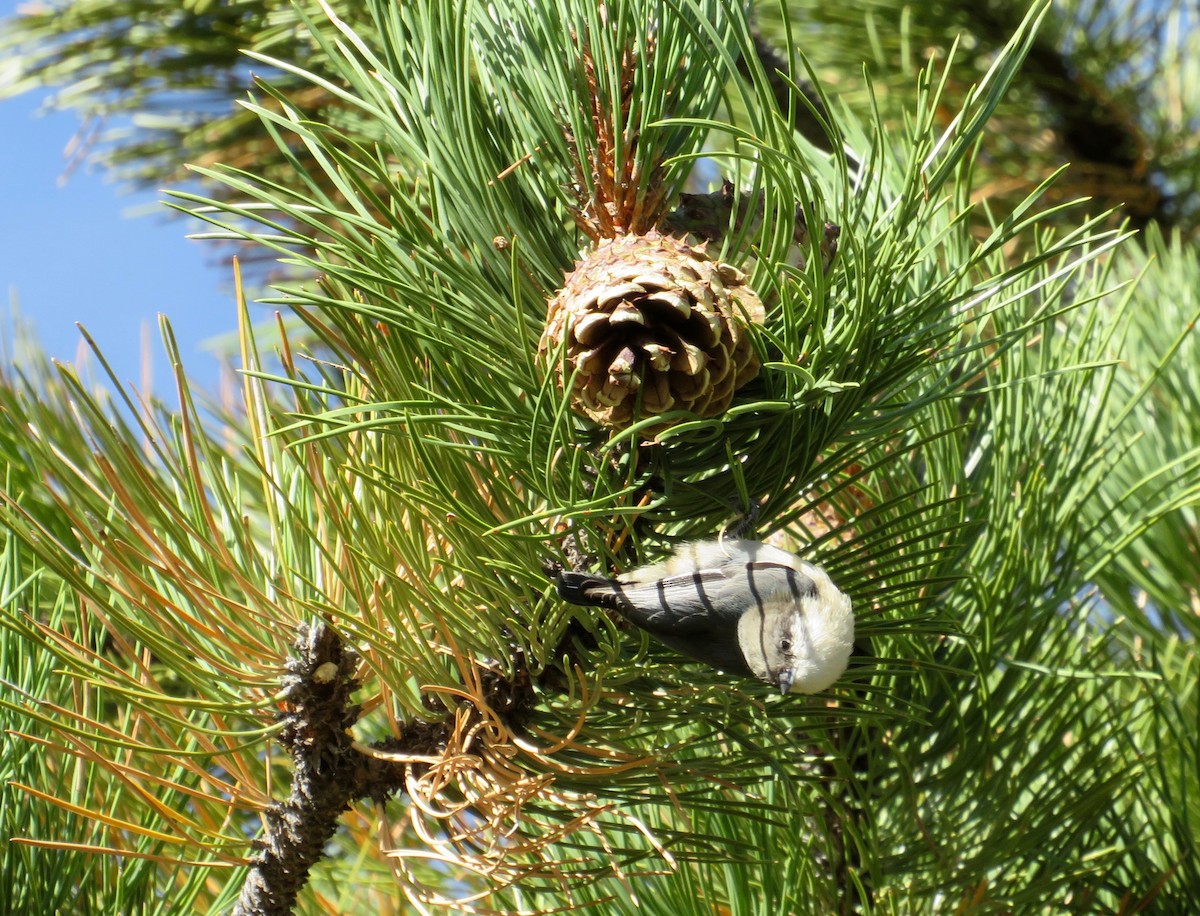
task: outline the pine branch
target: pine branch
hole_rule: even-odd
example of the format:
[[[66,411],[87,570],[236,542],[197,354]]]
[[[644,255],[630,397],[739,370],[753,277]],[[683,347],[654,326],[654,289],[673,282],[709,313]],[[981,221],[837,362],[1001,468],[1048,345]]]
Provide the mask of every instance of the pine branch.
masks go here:
[[[1067,154],[1074,160],[1090,163],[1119,176],[1122,182],[1139,188],[1141,193],[1129,201],[1126,208],[1135,225],[1143,228],[1150,220],[1173,226],[1168,205],[1169,201],[1151,179],[1147,164],[1147,144],[1132,112],[1102,86],[1086,78],[1046,32],[1041,32],[1032,42],[1024,64],[1025,75],[1033,80],[1042,98],[1051,108],[1059,121],[1056,132]],[[973,10],[972,25],[989,44],[1001,47],[1021,22],[1024,6],[1005,4],[997,6],[980,5]]]
[[[793,120],[795,130],[803,136],[817,148],[829,151],[832,147],[822,121],[828,117],[825,107],[818,93],[810,81],[793,76],[789,62],[784,55],[756,28],[751,31],[754,49],[767,79],[779,111],[784,118]],[[793,102],[793,80],[813,109]],[[739,59],[739,71],[744,78],[750,73],[745,59]]]
[[[747,34],[738,3],[471,4],[375,1],[362,36],[330,9],[307,24],[336,81],[284,58],[277,69],[333,93],[354,117],[335,121],[273,84],[253,108],[296,173],[279,182],[256,167],[202,171],[231,189],[221,204],[186,196],[225,239],[250,237],[325,278],[282,299],[312,336],[306,346],[280,327],[282,370],[272,371],[241,300],[245,377],[244,450],[209,435],[182,381],[183,411],[124,427],[74,379],[53,421],[31,396],[3,400],[13,472],[3,519],[64,584],[60,605],[104,625],[25,628],[98,698],[37,714],[64,739],[87,726],[81,748],[125,794],[103,797],[50,762],[42,783],[77,786],[64,811],[96,811],[111,853],[150,856],[199,838],[220,864],[245,861],[244,811],[266,811],[247,884],[226,890],[201,873],[196,905],[246,914],[290,912],[350,806],[407,792],[412,802],[388,835],[422,838],[388,851],[367,826],[340,844],[380,847],[325,863],[335,885],[352,858],[383,883],[396,879],[416,907],[568,908],[706,913],[750,899],[775,912],[850,912],[954,906],[1022,911],[1048,906],[1121,909],[1123,900],[1187,899],[1193,775],[1190,645],[1166,697],[1151,663],[1159,629],[1143,626],[1136,644],[1076,596],[1117,547],[1096,548],[1130,506],[1152,454],[1112,500],[1092,501],[1125,443],[1108,392],[1125,326],[1104,301],[1112,245],[1097,216],[1054,235],[1043,184],[1009,208],[970,207],[985,129],[1032,44],[1044,2],[957,109],[951,60],[919,75],[896,132],[879,109],[860,121],[839,98],[829,116],[860,169],[799,144],[776,110],[802,108],[779,63]],[[723,416],[683,421],[658,443],[610,438],[573,413],[534,356],[548,296],[579,251],[568,221],[580,189],[618,209],[612,227],[640,225],[677,194],[695,157],[713,155],[738,184],[681,201],[678,229],[744,244],[772,306],[756,337],[764,371]],[[832,697],[802,708],[633,642],[606,617],[576,614],[548,595],[534,564],[566,530],[565,562],[615,565],[715,531],[734,504],[761,507],[761,527],[814,552],[852,590],[865,651]],[[293,781],[276,804],[258,745],[263,701],[281,691],[282,745],[292,757]],[[373,748],[354,743],[360,669],[377,699]],[[336,608],[339,631],[307,626],[291,648],[278,635]],[[790,257],[829,218],[845,230],[826,223],[821,262]],[[177,718],[121,755],[160,709]],[[590,70],[561,52],[589,36]],[[39,579],[16,564],[7,591]],[[187,755],[175,751],[195,735],[216,737]],[[166,875],[133,891],[158,900]],[[732,79],[739,52],[754,78]]]
[[[233,911],[234,916],[290,913],[312,867],[323,857],[325,845],[335,833],[340,816],[358,799],[369,797],[381,802],[403,786],[404,768],[392,762],[364,755],[354,748],[350,730],[361,710],[350,698],[360,685],[355,675],[359,654],[345,645],[337,633],[323,623],[312,627],[302,626],[294,646],[298,653],[287,663],[285,725],[279,739],[292,755],[294,769],[290,797],[267,811],[260,851]]]
[[[401,738],[373,744],[370,749],[383,752],[377,756],[360,752],[349,731],[362,710],[351,698],[361,684],[355,675],[361,656],[324,623],[309,627],[302,624],[294,646],[297,654],[288,660],[285,681],[285,726],[279,737],[293,759],[293,779],[288,799],[273,806],[265,815],[260,850],[233,910],[233,916],[266,916],[291,913],[313,866],[325,855],[325,846],[337,830],[339,817],[358,801],[368,799],[380,805],[403,788],[408,774],[419,776],[425,764],[401,762],[406,755],[429,756],[443,752],[453,728],[452,714],[437,722],[414,721],[407,725]],[[482,683],[487,702],[510,727],[520,729],[527,718],[533,695],[528,677],[511,682],[491,672],[483,672]]]

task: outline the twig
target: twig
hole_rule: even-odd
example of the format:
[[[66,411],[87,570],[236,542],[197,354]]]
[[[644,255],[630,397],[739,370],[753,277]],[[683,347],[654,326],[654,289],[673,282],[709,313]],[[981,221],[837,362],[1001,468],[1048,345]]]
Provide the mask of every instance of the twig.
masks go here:
[[[360,660],[358,654],[324,623],[301,627],[284,677],[284,726],[278,738],[293,758],[293,777],[288,799],[269,808],[264,818],[264,830],[250,871],[232,916],[282,916],[291,912],[312,868],[323,856],[325,845],[335,834],[340,816],[359,800],[368,799],[380,804],[405,788],[408,777],[419,777],[429,766],[413,760],[444,753],[455,723],[453,713],[436,722],[418,720],[407,724],[400,738],[374,744],[364,752],[355,745],[350,730],[362,711],[351,697],[361,684],[355,676]],[[533,701],[533,689],[521,655],[518,676],[512,680],[484,671],[482,698],[513,730],[522,730]]]
[[[367,796],[382,800],[403,786],[403,767],[363,755],[353,749],[350,730],[361,710],[350,698],[360,684],[355,678],[359,657],[332,629],[321,623],[311,627],[303,626],[294,645],[298,654],[288,660],[285,682],[285,725],[278,738],[293,759],[293,779],[288,799],[267,810],[259,850],[233,912],[234,916],[273,916],[290,913],[313,865],[323,857],[325,845],[335,833],[340,816],[357,800]]]

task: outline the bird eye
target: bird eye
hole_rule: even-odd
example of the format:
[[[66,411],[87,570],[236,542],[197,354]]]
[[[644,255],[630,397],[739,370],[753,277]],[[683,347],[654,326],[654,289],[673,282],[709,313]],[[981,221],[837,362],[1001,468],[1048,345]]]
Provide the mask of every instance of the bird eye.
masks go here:
[[[783,638],[780,643],[780,648],[784,653],[789,652],[792,646],[792,641],[788,638]]]

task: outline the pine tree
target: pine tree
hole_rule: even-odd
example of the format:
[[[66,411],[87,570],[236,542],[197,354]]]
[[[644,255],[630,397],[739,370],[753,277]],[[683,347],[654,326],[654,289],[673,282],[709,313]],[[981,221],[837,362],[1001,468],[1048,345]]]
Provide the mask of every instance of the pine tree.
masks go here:
[[[353,14],[326,6],[192,5],[181,32],[152,32],[154,67],[175,66],[172,47],[200,47],[202,17],[237,15],[263,75],[238,116],[249,145],[190,132],[205,191],[173,195],[209,235],[268,251],[302,277],[266,298],[294,320],[257,328],[238,292],[244,368],[240,404],[202,409],[165,334],[178,382],[178,404],[142,403],[116,386],[97,393],[68,369],[11,369],[3,384],[5,862],[12,911],[387,912],[403,893],[416,907],[597,912],[1183,911],[1199,890],[1194,614],[1199,602],[1195,229],[1185,49],[1197,40],[1183,12],[1156,9],[1125,20],[1085,7],[938,6],[937,17],[842,3],[761,8],[754,18],[732,0],[374,1]],[[547,561],[605,573],[660,559],[681,543],[748,527],[824,567],[853,599],[857,652],[840,681],[818,697],[790,697],[684,659],[613,616],[563,604],[542,570]],[[80,29],[68,55],[36,57],[30,80],[108,72],[99,50],[118,33]],[[1158,40],[1154,106],[1135,106],[1138,67],[1108,78],[1103,55]],[[161,169],[151,134],[113,154]],[[237,67],[212,46],[190,86]],[[1108,200],[1078,201],[1079,185],[1103,175]],[[1096,155],[1059,175],[1060,156]]]

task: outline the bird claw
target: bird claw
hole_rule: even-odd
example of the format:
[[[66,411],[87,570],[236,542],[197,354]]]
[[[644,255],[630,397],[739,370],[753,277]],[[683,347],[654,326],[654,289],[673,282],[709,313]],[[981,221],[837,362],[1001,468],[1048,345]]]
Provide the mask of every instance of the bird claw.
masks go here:
[[[740,513],[727,523],[721,533],[722,540],[727,537],[738,540],[745,539],[751,539],[761,512],[761,504],[756,501],[752,501],[747,511]]]

